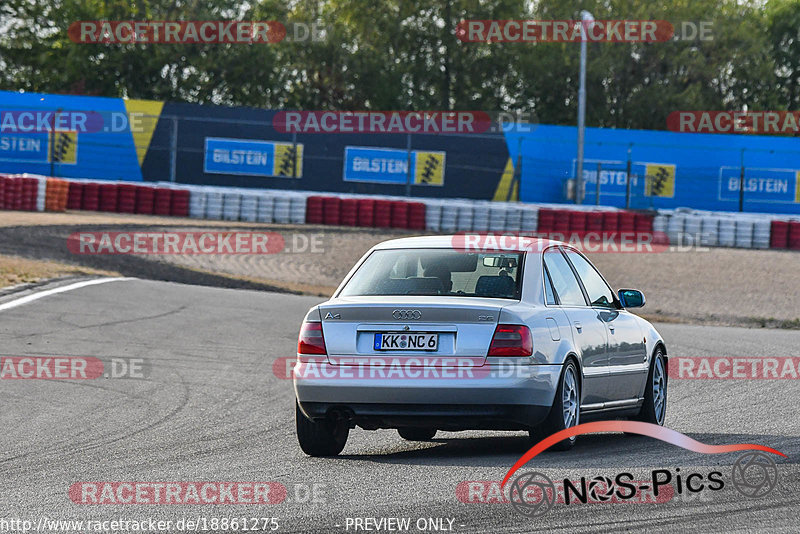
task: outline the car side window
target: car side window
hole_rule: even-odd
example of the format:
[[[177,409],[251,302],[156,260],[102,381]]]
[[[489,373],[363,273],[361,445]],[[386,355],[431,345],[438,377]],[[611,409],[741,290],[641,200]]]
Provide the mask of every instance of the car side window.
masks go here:
[[[582,256],[573,250],[565,249],[565,252],[570,261],[577,271],[587,293],[592,306],[616,308],[613,293],[596,269]]]
[[[562,305],[571,306],[586,306],[586,302],[582,291],[572,269],[565,258],[558,249],[552,248],[545,251],[543,256],[556,294]]]
[[[546,269],[543,269],[545,291],[546,305],[556,305],[557,301],[554,292],[551,279]]]

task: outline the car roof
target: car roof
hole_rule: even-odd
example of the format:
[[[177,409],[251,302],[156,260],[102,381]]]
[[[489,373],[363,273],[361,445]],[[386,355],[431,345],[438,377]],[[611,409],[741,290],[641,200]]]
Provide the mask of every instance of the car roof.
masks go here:
[[[505,251],[534,252],[540,252],[551,245],[566,245],[559,241],[529,236],[506,234],[478,233],[464,233],[460,234],[410,237],[394,239],[381,242],[373,247],[374,250],[389,249],[434,248],[455,248],[460,250],[465,249],[477,252],[501,252]],[[495,243],[505,235],[507,239],[495,248],[490,244]],[[470,246],[476,242],[478,246]]]

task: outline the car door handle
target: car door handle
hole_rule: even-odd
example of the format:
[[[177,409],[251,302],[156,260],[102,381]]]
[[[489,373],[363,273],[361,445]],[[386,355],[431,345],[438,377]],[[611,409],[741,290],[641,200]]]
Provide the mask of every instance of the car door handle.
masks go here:
[[[613,334],[615,329],[615,327],[611,324],[608,325],[608,326],[611,333]]]
[[[579,332],[582,330],[582,325],[581,323],[576,321],[574,324],[576,328]]]

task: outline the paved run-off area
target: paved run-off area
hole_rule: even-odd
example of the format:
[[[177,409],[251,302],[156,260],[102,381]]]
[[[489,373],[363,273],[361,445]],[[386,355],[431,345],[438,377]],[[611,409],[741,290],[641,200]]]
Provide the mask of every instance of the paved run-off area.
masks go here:
[[[54,213],[0,212],[0,283],[4,265],[16,267],[24,276],[6,277],[14,283],[66,273],[85,272],[118,273],[125,276],[213,286],[278,290],[304,294],[329,295],[357,260],[373,245],[386,239],[410,235],[402,231],[299,225],[277,225],[84,212]],[[589,255],[614,288],[634,287],[645,291],[648,303],[642,312],[646,317],[657,320],[698,324],[800,328],[800,252],[790,251],[703,248],[652,253],[609,253]],[[162,232],[191,229],[261,231],[279,232],[287,247],[279,253],[262,255],[81,255],[72,253],[66,246],[67,238],[77,231],[111,232],[116,231]]]

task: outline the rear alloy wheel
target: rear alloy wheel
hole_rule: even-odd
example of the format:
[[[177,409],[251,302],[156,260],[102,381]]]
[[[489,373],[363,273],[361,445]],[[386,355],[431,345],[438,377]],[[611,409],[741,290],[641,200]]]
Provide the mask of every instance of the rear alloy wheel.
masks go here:
[[[298,441],[301,448],[307,455],[314,457],[335,456],[343,450],[349,435],[349,426],[347,421],[328,419],[317,421],[310,420],[303,414],[296,401],[296,432]]]
[[[573,361],[569,360],[565,365],[550,413],[545,421],[538,427],[530,431],[531,440],[537,442],[559,431],[578,425],[580,420],[580,386],[577,369]],[[562,451],[570,450],[576,442],[576,437],[571,437],[557,443],[549,448],[553,450]]]
[[[636,418],[641,421],[663,426],[665,420],[667,400],[667,376],[665,362],[662,349],[658,348],[655,353],[652,361],[647,381],[642,409]]]
[[[399,435],[404,439],[410,441],[429,441],[436,435],[437,430],[432,428],[410,427],[398,428]]]

